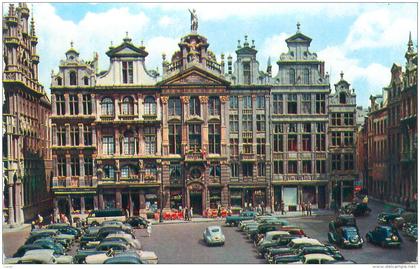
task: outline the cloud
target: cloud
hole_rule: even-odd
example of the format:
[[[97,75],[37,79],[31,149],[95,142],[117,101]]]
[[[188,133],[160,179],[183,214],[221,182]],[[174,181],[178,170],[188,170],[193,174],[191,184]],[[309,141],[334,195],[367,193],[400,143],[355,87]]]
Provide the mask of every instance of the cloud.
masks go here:
[[[265,39],[259,51],[260,56],[258,57],[263,60],[260,64],[260,68],[264,70],[266,69],[266,62],[269,56],[271,60],[272,70],[272,74],[277,74],[278,70],[278,66],[276,63],[282,53],[286,53],[288,50],[285,40],[293,34],[281,33],[280,34],[271,36]]]
[[[159,25],[163,27],[170,26],[174,25],[176,22],[176,20],[175,19],[168,16],[163,16],[159,21]]]
[[[169,60],[171,59],[173,53],[179,49],[178,42],[179,44],[179,39],[161,36],[157,36],[150,39],[146,41],[145,46],[146,46],[146,50],[149,54],[146,60],[146,67],[149,69],[154,69],[157,67],[159,67],[160,74],[162,75],[162,53],[166,54],[166,59]]]

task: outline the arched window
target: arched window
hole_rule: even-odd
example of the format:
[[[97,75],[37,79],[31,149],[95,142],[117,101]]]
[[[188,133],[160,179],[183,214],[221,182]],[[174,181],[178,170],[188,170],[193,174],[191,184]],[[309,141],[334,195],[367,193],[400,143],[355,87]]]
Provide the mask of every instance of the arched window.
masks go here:
[[[104,178],[111,179],[115,179],[115,168],[113,166],[109,165],[105,165],[103,169],[104,173]]]
[[[155,98],[152,96],[147,96],[145,99],[144,103],[145,105],[145,114],[148,115],[155,115],[156,113],[156,105]]]
[[[292,67],[289,71],[289,83],[291,84],[295,84],[295,71]]]
[[[62,78],[61,77],[57,77],[56,79],[57,81],[57,85],[61,86],[62,84]]]
[[[339,96],[340,102],[341,104],[345,104],[346,102],[346,93],[345,92],[341,92]]]
[[[307,69],[304,69],[304,77],[303,75],[304,79],[304,84],[309,84],[310,78],[310,73],[309,69],[305,68]]]
[[[131,178],[135,177],[137,173],[136,174],[136,169],[131,165],[126,165],[121,168],[121,178]]]
[[[171,97],[169,98],[168,107],[168,112],[170,116],[180,116],[181,114],[181,103],[179,98]]]
[[[208,106],[209,114],[212,115],[220,115],[220,101],[219,97],[217,97],[213,96],[209,98]]]
[[[123,98],[122,107],[122,114],[127,115],[133,115],[134,113],[134,105],[133,98],[131,96],[127,96]]]
[[[101,109],[102,115],[108,115],[113,116],[114,114],[114,107],[113,100],[111,98],[107,97],[105,98],[103,98],[101,102]]]
[[[136,140],[134,135],[132,131],[127,131],[124,133],[123,144],[123,154],[126,155],[133,155],[135,154],[135,150]]]
[[[75,71],[71,71],[69,74],[70,78],[70,85],[76,85],[77,83],[77,78],[76,73]]]
[[[84,83],[84,85],[88,86],[89,84],[89,78],[88,77],[84,77],[83,79]]]

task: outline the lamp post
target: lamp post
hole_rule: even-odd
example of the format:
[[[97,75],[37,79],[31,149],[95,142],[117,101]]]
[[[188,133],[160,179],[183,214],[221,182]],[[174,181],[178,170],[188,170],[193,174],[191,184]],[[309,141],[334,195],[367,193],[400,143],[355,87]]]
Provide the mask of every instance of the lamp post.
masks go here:
[[[157,170],[157,175],[160,181],[161,190],[160,201],[160,207],[159,222],[162,223],[163,221],[163,201],[164,197],[163,182],[161,175],[161,167],[158,167]]]

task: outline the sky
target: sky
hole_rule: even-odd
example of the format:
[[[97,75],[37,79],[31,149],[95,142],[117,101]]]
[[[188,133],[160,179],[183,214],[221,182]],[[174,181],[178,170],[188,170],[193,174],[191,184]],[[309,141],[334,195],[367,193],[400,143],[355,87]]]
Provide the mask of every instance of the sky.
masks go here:
[[[244,35],[248,35],[248,40],[255,40],[260,69],[265,71],[269,56],[273,65],[273,75],[277,74],[278,69],[276,63],[281,53],[288,52],[285,40],[296,32],[296,22],[300,23],[301,32],[312,38],[310,51],[317,53],[319,59],[325,62],[326,69],[330,74],[331,89],[339,80],[341,71],[357,95],[357,104],[368,107],[370,95],[381,93],[383,87],[388,86],[390,79],[390,70],[393,63],[405,66],[405,55],[410,30],[416,47],[417,45],[417,3],[228,3],[153,3],[149,4],[129,3],[34,3],[28,7],[33,11],[36,27],[36,33],[39,39],[37,50],[40,57],[39,78],[48,93],[51,81],[51,70],[57,72],[60,60],[65,58],[65,53],[70,47],[70,42],[74,41],[74,48],[80,52],[80,59],[91,60],[96,51],[99,55],[99,71],[109,69],[109,59],[105,54],[112,42],[114,46],[120,45],[127,32],[133,43],[139,45],[143,42],[149,55],[146,59],[146,68],[162,70],[162,53],[171,56],[177,49],[180,38],[190,32],[190,16],[188,9],[196,9],[199,22],[198,33],[207,37],[210,45],[209,49],[215,53],[219,61],[222,53],[236,58],[235,51],[239,40],[243,43]],[[7,11],[7,4],[3,3],[3,12]]]

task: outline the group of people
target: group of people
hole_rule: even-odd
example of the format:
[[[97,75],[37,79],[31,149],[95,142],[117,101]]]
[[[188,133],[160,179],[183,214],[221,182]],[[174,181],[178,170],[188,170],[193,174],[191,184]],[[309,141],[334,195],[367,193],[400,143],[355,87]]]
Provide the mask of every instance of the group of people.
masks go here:
[[[41,228],[42,228],[44,220],[44,219],[40,213],[38,213],[34,221],[31,222],[31,230],[34,230],[36,227]]]
[[[184,213],[183,214],[184,220],[188,221],[192,220],[193,214],[193,207],[187,208],[189,207],[182,208],[182,205],[181,207],[180,205],[179,210]]]
[[[306,203],[302,201],[300,204],[301,209],[303,217],[306,213],[307,216],[312,216],[312,205],[310,201],[306,202]]]

